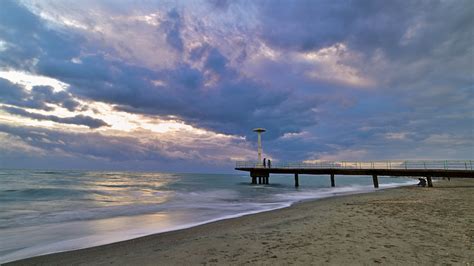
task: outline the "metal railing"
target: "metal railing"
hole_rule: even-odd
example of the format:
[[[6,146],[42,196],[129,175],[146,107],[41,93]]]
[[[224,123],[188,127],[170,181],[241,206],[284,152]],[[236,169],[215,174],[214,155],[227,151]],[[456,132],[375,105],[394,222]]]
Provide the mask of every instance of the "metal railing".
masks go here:
[[[300,169],[433,169],[456,170],[473,170],[473,160],[411,160],[407,161],[330,161],[306,162],[271,162],[271,168]],[[264,168],[263,164],[253,161],[236,161],[236,168]],[[268,169],[268,164],[266,166]]]

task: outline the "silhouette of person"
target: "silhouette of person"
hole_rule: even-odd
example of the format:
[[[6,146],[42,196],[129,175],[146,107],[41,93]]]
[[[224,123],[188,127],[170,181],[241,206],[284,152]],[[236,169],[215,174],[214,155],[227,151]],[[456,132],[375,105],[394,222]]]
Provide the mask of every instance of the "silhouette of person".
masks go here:
[[[426,185],[426,180],[423,178],[418,178],[419,182],[417,185],[418,186],[420,186],[425,187]]]
[[[268,159],[268,168],[271,168],[271,161],[272,160]]]
[[[266,158],[264,158],[263,161],[263,167],[266,167]]]

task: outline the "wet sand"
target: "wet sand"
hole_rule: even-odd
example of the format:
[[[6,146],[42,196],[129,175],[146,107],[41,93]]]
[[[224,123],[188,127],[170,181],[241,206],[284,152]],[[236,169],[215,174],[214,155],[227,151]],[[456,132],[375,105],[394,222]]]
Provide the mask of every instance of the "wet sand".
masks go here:
[[[288,208],[216,222],[188,229],[148,236],[132,240],[86,249],[42,256],[14,262],[13,264],[29,264],[65,265],[74,264],[95,265],[99,264],[170,265],[219,265],[234,264],[285,265],[289,264],[306,265],[360,265],[364,264],[431,265],[435,264],[474,265],[474,179],[451,179],[451,181],[438,181],[433,188],[406,187],[379,191],[373,193],[345,196],[300,203]]]

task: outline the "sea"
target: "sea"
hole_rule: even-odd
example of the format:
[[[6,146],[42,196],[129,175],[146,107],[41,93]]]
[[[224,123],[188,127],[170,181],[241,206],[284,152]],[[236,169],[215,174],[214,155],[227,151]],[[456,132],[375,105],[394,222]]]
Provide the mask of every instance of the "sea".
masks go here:
[[[375,191],[372,184],[372,178],[368,176],[336,176],[336,187],[331,189],[329,176],[312,176],[300,175],[300,187],[295,189],[293,175],[271,175],[269,185],[251,185],[248,173],[222,174],[190,174],[146,172],[21,170],[0,170],[0,263],[46,254],[95,246],[139,237],[152,234],[187,228],[219,220],[288,207],[296,202],[337,196]],[[379,177],[380,189],[416,184],[415,179],[401,178]]]

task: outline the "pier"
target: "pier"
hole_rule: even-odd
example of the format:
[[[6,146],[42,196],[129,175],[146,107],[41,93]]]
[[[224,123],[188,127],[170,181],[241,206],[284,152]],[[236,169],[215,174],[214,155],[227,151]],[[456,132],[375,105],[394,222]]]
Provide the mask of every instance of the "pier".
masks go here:
[[[338,161],[326,161],[307,163],[303,162],[281,163],[276,163],[269,167],[263,163],[243,161],[236,162],[235,170],[250,172],[251,184],[269,184],[270,174],[293,174],[295,187],[299,187],[299,175],[303,174],[308,175],[326,175],[330,176],[331,187],[335,187],[336,184],[335,175],[364,175],[371,176],[375,188],[379,187],[378,176],[385,176],[421,177],[426,178],[428,187],[433,187],[432,177],[447,178],[474,178],[473,160],[439,160],[437,161],[378,161],[360,162]]]

